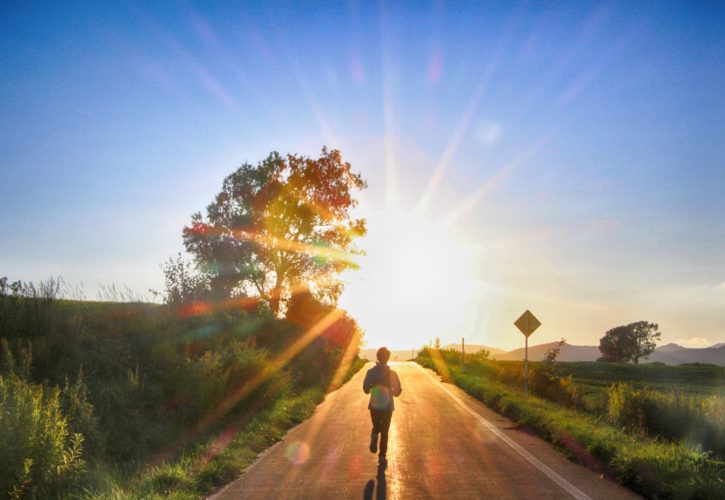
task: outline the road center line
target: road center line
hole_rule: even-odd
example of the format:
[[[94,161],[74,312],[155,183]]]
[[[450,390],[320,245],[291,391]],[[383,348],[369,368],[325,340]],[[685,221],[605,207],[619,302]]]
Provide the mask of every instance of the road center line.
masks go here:
[[[464,410],[475,418],[489,430],[522,457],[575,498],[581,500],[592,500],[589,496],[573,485],[509,437],[507,436],[485,418],[479,414],[452,392],[428,371],[418,364],[414,363],[416,367],[424,373],[434,381],[436,386],[442,390]]]

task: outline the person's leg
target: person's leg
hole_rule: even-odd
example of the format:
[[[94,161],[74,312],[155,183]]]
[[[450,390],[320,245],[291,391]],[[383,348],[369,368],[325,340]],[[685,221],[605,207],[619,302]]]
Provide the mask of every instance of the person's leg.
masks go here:
[[[381,425],[380,412],[376,410],[370,410],[371,419],[373,427],[372,428],[370,444],[369,448],[372,453],[376,453],[378,446],[378,438],[380,431]]]
[[[380,453],[381,459],[385,457],[387,451],[388,437],[388,433],[391,422],[392,415],[393,411],[380,411],[380,417],[378,429],[379,429],[381,434],[380,443]]]

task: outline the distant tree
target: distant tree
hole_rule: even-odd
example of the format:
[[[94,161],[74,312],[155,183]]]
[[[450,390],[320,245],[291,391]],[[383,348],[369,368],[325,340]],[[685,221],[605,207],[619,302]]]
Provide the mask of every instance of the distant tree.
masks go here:
[[[556,362],[559,355],[561,349],[566,342],[566,339],[561,339],[555,346],[548,349],[545,355],[544,360],[545,362],[550,364]]]
[[[607,331],[605,335],[600,340],[599,350],[602,354],[601,361],[605,361],[624,362],[631,361],[637,364],[640,357],[646,357],[653,352],[656,346],[656,342],[660,339],[661,333],[658,329],[658,325],[644,321],[641,321],[616,327]]]
[[[208,293],[208,284],[204,275],[197,272],[191,263],[183,259],[180,253],[174,258],[170,258],[162,266],[165,282],[164,302],[176,305],[184,304],[203,297]]]
[[[191,224],[183,229],[184,245],[195,258],[197,266],[208,278],[212,292],[223,297],[239,295],[256,295],[268,303],[273,314],[277,315],[294,290],[304,285],[326,304],[334,304],[343,289],[337,275],[344,270],[357,267],[352,257],[360,252],[353,245],[354,240],[366,233],[365,219],[351,217],[350,211],[357,203],[353,191],[365,188],[366,184],[360,175],[352,172],[350,164],[342,161],[340,152],[323,147],[320,157],[316,159],[294,155],[282,157],[275,151],[255,166],[245,163],[225,179],[221,191],[207,208],[205,217],[199,212],[193,215]]]

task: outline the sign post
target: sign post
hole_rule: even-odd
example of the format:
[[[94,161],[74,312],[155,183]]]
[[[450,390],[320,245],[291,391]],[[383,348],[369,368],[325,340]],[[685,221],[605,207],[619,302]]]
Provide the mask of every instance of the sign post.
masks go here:
[[[528,394],[528,337],[542,324],[528,309],[513,323],[525,336],[525,351],[524,374],[524,389],[526,394]]]

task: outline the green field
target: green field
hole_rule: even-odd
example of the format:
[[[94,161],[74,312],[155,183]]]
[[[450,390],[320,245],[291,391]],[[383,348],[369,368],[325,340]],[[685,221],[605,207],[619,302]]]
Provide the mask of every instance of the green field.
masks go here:
[[[416,361],[437,371],[445,380],[453,382],[484,403],[553,443],[573,459],[612,477],[641,494],[653,498],[717,498],[725,489],[725,367],[710,365],[634,365],[603,363],[529,363],[529,396],[523,393],[523,362],[493,361],[482,355],[467,356],[464,371],[460,365],[460,352],[448,350],[422,349]]]
[[[632,364],[586,362],[558,363],[558,369],[562,376],[571,376],[581,391],[583,397],[589,406],[604,411],[608,401],[608,390],[615,383],[625,382],[636,389],[650,389],[664,394],[677,393],[697,398],[717,397],[721,398],[725,397],[725,367],[705,364],[667,365],[657,363],[636,365]],[[544,363],[531,363],[535,368]]]

